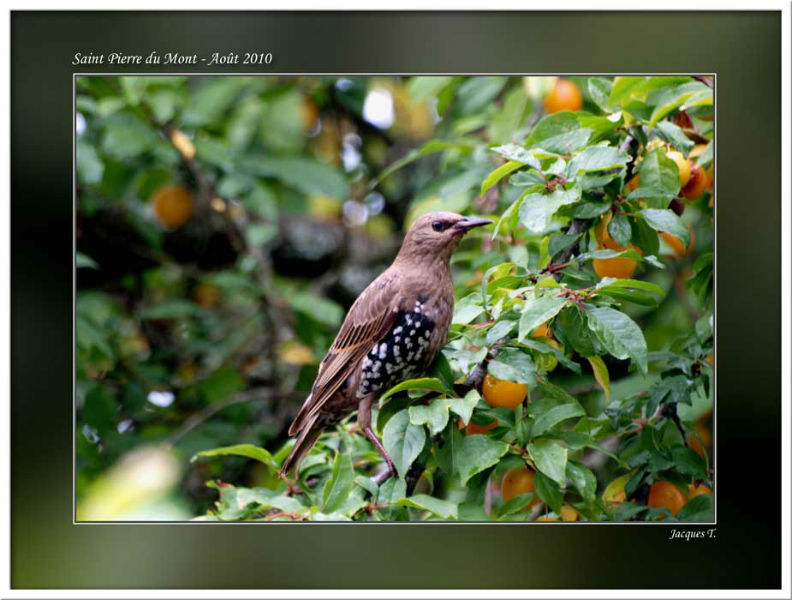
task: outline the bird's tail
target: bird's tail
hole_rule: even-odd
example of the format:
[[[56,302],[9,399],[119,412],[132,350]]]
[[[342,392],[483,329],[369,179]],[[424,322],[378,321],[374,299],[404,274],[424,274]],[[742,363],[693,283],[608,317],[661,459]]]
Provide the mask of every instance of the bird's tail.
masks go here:
[[[281,475],[287,475],[292,472],[296,473],[300,463],[312,448],[321,434],[324,428],[316,425],[315,418],[312,422],[306,423],[304,427],[300,432],[293,448],[283,463],[280,471]]]

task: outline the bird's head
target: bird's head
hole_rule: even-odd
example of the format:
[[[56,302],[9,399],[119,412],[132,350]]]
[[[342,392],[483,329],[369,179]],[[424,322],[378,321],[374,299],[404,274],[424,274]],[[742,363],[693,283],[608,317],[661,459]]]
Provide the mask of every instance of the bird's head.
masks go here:
[[[467,217],[451,212],[434,212],[420,216],[412,225],[406,235],[398,256],[403,259],[408,259],[414,262],[423,262],[427,260],[448,260],[456,248],[461,238],[471,229],[493,223],[490,219]]]

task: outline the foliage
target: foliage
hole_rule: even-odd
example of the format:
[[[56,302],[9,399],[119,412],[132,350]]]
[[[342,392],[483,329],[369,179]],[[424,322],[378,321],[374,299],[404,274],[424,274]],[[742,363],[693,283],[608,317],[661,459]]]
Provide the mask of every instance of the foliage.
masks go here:
[[[90,495],[93,483],[122,454],[138,445],[166,441],[191,465],[182,479],[183,499],[206,520],[532,520],[571,504],[584,520],[710,520],[711,495],[695,496],[678,513],[646,504],[651,484],[668,480],[686,493],[697,481],[713,488],[706,420],[712,405],[712,192],[681,202],[680,169],[667,153],[674,148],[706,170],[712,165],[712,90],[707,82],[688,77],[574,77],[585,101],[581,110],[545,113],[542,102],[555,78],[486,77],[338,78],[124,78],[79,78],[77,107],[86,125],[77,142],[79,217],[77,333],[78,420],[78,495]],[[284,431],[312,382],[316,367],[352,299],[391,257],[399,229],[430,209],[493,215],[496,226],[472,234],[452,259],[457,300],[449,343],[429,374],[394,387],[382,400],[373,422],[400,475],[377,485],[371,478],[383,460],[350,418],[322,436],[292,484],[276,477],[291,444]],[[192,189],[196,212],[183,228],[162,227],[148,201],[156,190],[173,183]],[[493,408],[481,394],[481,378],[485,374],[526,385],[528,399],[515,409]],[[497,488],[505,471],[526,465],[536,471],[535,490],[504,502]],[[627,260],[634,273],[622,278],[598,277],[593,261]],[[693,251],[680,259],[658,232],[672,234]],[[376,99],[390,98],[391,122],[377,121]],[[466,424],[496,425],[483,433],[466,435]],[[299,230],[311,240],[300,253]]]

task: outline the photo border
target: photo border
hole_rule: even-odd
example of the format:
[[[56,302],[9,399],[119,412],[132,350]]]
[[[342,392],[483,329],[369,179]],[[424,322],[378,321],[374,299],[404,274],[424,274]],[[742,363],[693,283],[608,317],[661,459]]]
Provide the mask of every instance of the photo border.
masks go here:
[[[778,535],[780,555],[772,553],[776,551],[765,548],[764,552],[769,552],[768,557],[773,562],[780,560],[779,565],[778,581],[782,588],[772,591],[772,586],[762,585],[761,589],[755,584],[762,579],[750,579],[751,573],[744,573],[750,570],[753,558],[750,553],[746,553],[746,548],[740,546],[736,548],[732,554],[726,553],[721,549],[722,543],[716,548],[709,547],[705,551],[706,559],[698,565],[707,569],[707,574],[700,571],[693,578],[685,580],[679,578],[680,570],[684,570],[685,564],[685,558],[689,553],[684,546],[675,546],[676,552],[674,558],[667,557],[663,552],[656,555],[655,559],[662,562],[655,565],[665,564],[669,566],[674,565],[676,571],[663,572],[663,579],[656,578],[658,574],[655,570],[645,573],[641,586],[628,585],[633,574],[629,570],[624,572],[624,577],[618,578],[613,576],[614,574],[608,572],[608,560],[614,557],[613,552],[617,552],[617,546],[610,546],[608,552],[602,552],[588,557],[593,561],[600,560],[600,570],[596,574],[587,572],[586,590],[571,583],[579,579],[575,570],[568,572],[566,577],[556,578],[559,586],[567,586],[562,590],[554,589],[546,584],[532,584],[529,578],[522,577],[521,582],[529,585],[514,585],[515,580],[501,576],[498,581],[488,580],[497,584],[497,590],[480,580],[474,583],[465,584],[465,568],[468,564],[464,561],[455,565],[456,572],[460,574],[462,580],[449,578],[450,572],[442,558],[440,563],[433,565],[436,577],[430,581],[425,579],[417,581],[415,577],[396,585],[397,589],[378,593],[383,597],[397,597],[405,595],[402,590],[408,588],[414,590],[410,595],[422,594],[426,595],[430,594],[435,597],[477,597],[481,595],[504,597],[521,597],[526,595],[525,588],[530,587],[534,589],[541,588],[540,592],[532,592],[532,596],[540,595],[544,597],[595,597],[599,598],[622,597],[634,597],[639,594],[643,597],[651,598],[668,597],[672,592],[675,597],[679,597],[678,589],[688,589],[691,596],[700,597],[728,597],[732,598],[749,597],[769,597],[788,598],[790,586],[789,551],[790,547],[789,524],[789,486],[790,480],[788,471],[790,451],[789,429],[790,421],[790,409],[788,402],[790,387],[790,354],[789,350],[790,344],[789,326],[790,322],[789,300],[790,294],[789,260],[790,248],[789,223],[789,207],[788,202],[783,202],[780,207],[781,220],[776,224],[779,230],[783,228],[784,234],[781,241],[782,254],[781,258],[782,266],[778,275],[781,282],[781,289],[783,293],[783,303],[779,304],[783,329],[778,335],[782,338],[781,347],[783,359],[783,368],[781,382],[781,392],[784,399],[779,408],[782,419],[780,423],[776,423],[778,430],[782,435],[781,440],[781,455],[778,459],[784,467],[781,476],[780,490],[781,510],[780,531],[775,528],[773,535]],[[636,9],[636,7],[625,2],[610,2],[611,9],[628,11],[624,13],[639,19],[643,18],[648,21],[650,17],[654,18],[659,13],[662,17],[672,13],[685,16],[689,15],[698,16],[702,9],[711,9],[707,16],[715,23],[721,23],[724,18],[734,16],[723,10],[725,8],[755,15],[757,11],[769,11],[779,15],[778,23],[781,52],[779,59],[781,66],[782,84],[780,88],[781,103],[779,108],[781,115],[781,122],[783,129],[783,133],[778,142],[782,150],[781,157],[784,171],[779,174],[780,188],[785,199],[790,197],[789,172],[789,165],[790,153],[788,132],[790,123],[789,114],[790,97],[789,78],[789,68],[790,46],[789,41],[790,21],[789,7],[787,3],[773,2],[766,2],[758,3],[749,9],[734,2],[718,3],[711,3],[699,2],[693,6],[686,2],[672,0],[663,7],[669,10],[652,12],[651,16],[646,9]],[[192,577],[186,574],[181,579],[182,583],[191,584],[192,588],[186,586],[176,590],[179,586],[172,584],[175,580],[171,578],[168,582],[156,577],[156,570],[152,564],[152,571],[146,571],[146,579],[142,580],[138,578],[134,583],[139,584],[134,588],[122,586],[113,588],[113,596],[130,598],[143,596],[152,597],[214,597],[221,595],[240,597],[259,597],[262,593],[248,591],[249,587],[244,589],[237,586],[244,585],[245,576],[240,573],[240,578],[234,582],[234,586],[222,585],[211,585],[200,589],[200,582],[207,580],[200,577],[200,571],[194,572]],[[64,586],[57,585],[57,581],[64,582],[63,578],[57,579],[50,573],[42,572],[35,586],[39,591],[28,590],[12,588],[11,569],[11,562],[12,556],[9,535],[8,544],[0,546],[1,577],[0,584],[4,596],[16,598],[28,598],[45,596],[53,596],[73,598],[97,598],[106,597],[108,593],[100,591],[112,588],[100,586],[96,589],[86,589],[87,585],[80,586],[76,585],[80,580],[91,587],[96,587],[96,577],[91,578],[87,572],[75,570],[68,586],[71,589],[63,589]],[[302,584],[300,589],[285,589],[264,580],[260,580],[263,585],[256,586],[256,590],[265,587],[277,589],[279,596],[288,597],[299,597],[316,594],[317,589],[331,587],[343,590],[327,592],[325,595],[329,597],[363,597],[370,596],[372,587],[361,585],[362,581],[356,582],[355,589],[351,589],[347,586],[332,585],[332,579],[324,581],[321,587],[311,583],[310,578],[303,575],[298,578],[298,585]],[[571,22],[575,22],[578,18],[583,19],[592,14],[587,3],[569,2],[567,3],[559,3],[555,14],[567,19]],[[7,447],[9,451],[6,459],[0,460],[0,472],[7,482],[11,476],[12,472],[11,459],[11,426],[8,419],[0,419],[0,431],[3,435],[3,439],[8,441]],[[8,315],[14,297],[14,306],[18,308],[18,289],[9,290],[8,286],[0,286],[0,308],[5,308]],[[735,514],[733,510],[734,506],[729,505],[729,514],[719,515],[720,526],[725,529],[729,526],[728,533],[733,536],[732,545],[736,542],[738,530],[733,529],[731,525],[734,521]],[[640,536],[631,536],[635,543],[641,545],[642,552],[657,551],[661,546],[657,546],[652,536],[647,534]],[[488,543],[485,533],[481,533],[482,538],[474,545],[480,560],[487,561],[487,551],[492,549],[492,545]],[[506,8],[511,10],[524,8],[517,2],[493,2],[485,13],[491,16],[493,12]],[[155,544],[161,544],[167,539],[157,535],[152,530],[146,539],[150,549],[154,554],[164,549]],[[507,560],[508,553],[518,551],[517,546],[509,545],[508,535],[502,533],[500,537],[501,549],[499,556]],[[11,496],[15,492],[11,489],[0,495],[0,509],[6,514],[11,515]],[[425,555],[427,551],[433,549],[430,537],[424,536],[421,539],[426,547],[416,546],[411,554],[416,558]],[[567,545],[567,555],[558,555],[559,548],[555,546],[543,548],[543,554],[552,554],[567,560],[573,559],[575,553],[570,551],[574,547]],[[92,542],[93,558],[97,558],[96,550],[105,546],[101,539],[97,539],[102,528],[91,528],[96,533],[90,536],[94,541]],[[10,386],[18,384],[8,383],[3,387],[3,405],[9,408],[5,415],[11,415],[12,407],[10,399]],[[724,52],[723,57],[732,61],[739,60],[741,48],[739,44],[733,44],[731,52]],[[11,257],[9,250],[3,247],[2,261],[0,265],[5,267],[5,273],[10,273]],[[608,536],[602,536],[603,540],[607,537],[610,543],[619,543],[619,528],[609,528]],[[761,535],[771,530],[757,530],[757,526],[763,522],[764,518],[760,512],[751,522],[751,527]],[[7,111],[3,113],[9,126],[5,130],[4,135],[8,135],[11,130],[15,112]],[[719,565],[718,578],[709,573],[708,561],[717,560]],[[72,543],[89,543],[85,535],[72,533],[68,535],[73,539]],[[161,6],[149,0],[143,0],[138,4],[138,8],[161,8]],[[185,565],[183,557],[174,555],[170,558],[174,561],[174,567],[177,571],[179,564],[183,570]],[[577,537],[577,543],[591,543],[591,537],[581,533]],[[400,8],[406,9],[425,8],[418,3],[409,2]],[[15,28],[3,28],[0,32],[0,38],[8,42],[8,32]],[[728,74],[734,74],[734,65],[729,63],[728,68],[717,70],[719,77],[722,71]],[[309,4],[296,0],[290,4],[292,8],[305,8]],[[474,591],[466,591],[459,589],[452,591],[437,589],[444,587],[449,588],[472,587],[477,589]],[[9,342],[12,338],[12,334],[5,328],[1,333],[4,341]],[[10,175],[11,171],[7,163],[3,162],[0,174]],[[4,381],[20,382],[18,369],[14,367],[13,379]],[[535,537],[547,539],[545,535],[539,533],[549,530],[531,530]],[[359,3],[349,3],[346,8],[369,8]],[[41,38],[36,42],[45,45],[52,45],[55,41]],[[52,73],[52,68],[43,62],[40,66],[43,71]],[[185,548],[191,543],[190,539],[182,539],[183,547],[179,552],[183,553]],[[17,531],[17,539],[22,523],[17,522],[12,525],[12,529]],[[733,582],[739,579],[749,584],[746,589],[745,585],[734,586]],[[17,179],[15,170],[14,180],[8,177],[9,185],[14,186]],[[249,1],[245,8],[254,9],[260,8]],[[18,219],[15,223],[16,239],[19,243]],[[451,546],[448,551],[457,551],[457,558],[464,558],[458,554],[459,548]],[[156,588],[157,592],[147,593],[141,588]],[[534,561],[541,563],[542,555],[534,555]],[[667,30],[669,37],[679,34],[674,30]],[[15,258],[20,256],[20,248],[15,246]],[[8,74],[8,65],[4,62],[1,68]],[[765,272],[766,266],[758,266],[758,272]],[[54,527],[52,533],[56,535],[63,532]],[[747,25],[741,29],[744,34],[751,28]],[[19,322],[17,315],[12,315],[16,326]],[[758,239],[755,233],[752,237],[746,238],[754,241]],[[314,3],[310,8],[325,8]],[[10,347],[8,343],[3,345],[2,352]],[[735,576],[735,571],[743,572],[741,579],[739,575]],[[397,564],[406,564],[404,560],[396,560]],[[453,17],[458,17],[460,13],[450,12]],[[618,589],[612,589],[614,584],[623,586]],[[167,15],[166,11],[152,14],[161,15]],[[49,517],[50,525],[58,525]],[[576,12],[565,13],[564,10],[576,10]],[[45,587],[51,589],[46,592],[40,591]],[[54,588],[62,588],[57,593],[53,592]],[[184,12],[183,15],[188,16],[194,12]],[[733,569],[721,565],[735,565]],[[477,8],[466,2],[468,8]],[[11,207],[11,213],[18,209],[18,202],[17,208]],[[9,534],[8,529],[3,534],[3,538]],[[431,583],[431,586],[419,585],[422,583]],[[723,590],[723,586],[736,588]],[[722,148],[723,143],[722,138],[718,148]],[[564,528],[557,528],[556,531],[563,532]],[[221,537],[219,533],[216,537],[219,543]],[[535,570],[538,566],[534,564],[530,567]],[[12,50],[12,62],[16,59]],[[83,528],[73,528],[77,530],[87,531]],[[453,537],[443,533],[444,538]],[[657,587],[657,582],[661,582],[662,587]],[[686,24],[682,23],[680,28],[684,29]],[[2,369],[9,363],[3,362]],[[609,41],[603,41],[603,44],[613,43]],[[45,120],[49,115],[45,115],[41,118]],[[24,580],[29,581],[29,573]],[[693,63],[697,58],[692,55]],[[54,229],[50,227],[49,231],[53,233]],[[136,542],[133,538],[127,542]],[[240,563],[239,567],[244,567],[244,563]],[[647,585],[655,589],[646,589]],[[57,8],[53,3],[50,8]],[[58,146],[53,147],[53,153]],[[17,469],[17,479],[20,472]],[[60,35],[67,36],[68,32]],[[4,96],[3,102],[8,101]],[[735,558],[734,553],[740,556]],[[52,81],[57,84],[57,79]],[[185,533],[185,538],[190,538]],[[755,585],[750,585],[751,580]],[[54,167],[57,163],[51,163]],[[9,199],[11,194],[7,192]],[[440,535],[439,530],[435,534]],[[43,554],[40,560],[44,560]],[[522,568],[528,568],[524,564]],[[263,571],[260,575],[266,575]],[[222,579],[218,576],[218,582]],[[384,581],[388,588],[388,582]],[[25,587],[31,587],[28,583]],[[184,8],[188,7],[185,2]],[[50,554],[46,556],[57,556]],[[717,585],[706,585],[708,583]],[[678,590],[674,593],[672,589]],[[10,77],[4,80],[9,81]],[[10,236],[5,239],[12,239]],[[5,555],[8,549],[9,554]],[[107,564],[103,563],[106,569]],[[674,54],[672,49],[670,54]],[[719,352],[723,356],[724,352]],[[10,368],[7,373],[11,373]],[[0,369],[0,374],[4,373]],[[19,58],[17,53],[16,60]],[[9,228],[7,232],[11,233]],[[410,537],[415,539],[414,535]],[[193,564],[199,564],[194,561]],[[694,69],[698,71],[702,69]],[[562,536],[554,536],[558,538]],[[151,545],[152,541],[155,545]],[[11,358],[9,353],[8,358]]]

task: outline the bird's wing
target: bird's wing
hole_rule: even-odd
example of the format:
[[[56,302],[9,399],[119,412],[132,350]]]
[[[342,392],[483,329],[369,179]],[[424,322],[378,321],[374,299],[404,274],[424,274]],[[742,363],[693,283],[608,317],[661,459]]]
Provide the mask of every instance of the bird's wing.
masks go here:
[[[393,326],[400,309],[401,297],[401,280],[397,272],[386,271],[366,288],[351,307],[333,344],[320,365],[318,374],[310,395],[300,410],[289,430],[289,434],[293,435],[300,431],[305,422],[310,422],[313,415],[317,414],[323,405],[341,386],[355,370],[374,344],[387,334]]]

